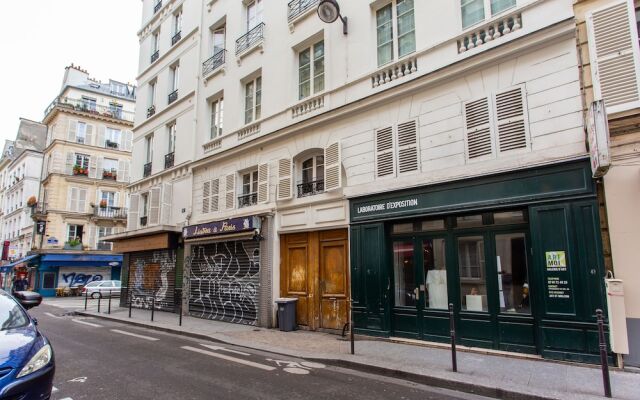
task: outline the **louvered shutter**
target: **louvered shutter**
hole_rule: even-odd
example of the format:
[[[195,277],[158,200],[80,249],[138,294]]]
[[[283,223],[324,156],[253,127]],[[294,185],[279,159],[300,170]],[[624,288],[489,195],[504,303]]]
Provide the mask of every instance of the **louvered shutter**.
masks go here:
[[[139,222],[139,202],[140,198],[139,194],[132,194],[129,198],[129,208],[127,218],[127,229],[130,231],[137,230]]]
[[[97,157],[95,156],[90,156],[89,159],[89,177],[95,179],[97,176]]]
[[[219,211],[220,195],[220,179],[212,179],[211,182],[210,190],[211,196],[210,208],[210,212],[215,212]]]
[[[86,133],[85,140],[85,144],[90,145],[94,145],[93,139],[94,133],[93,135],[94,129],[94,125],[88,124],[86,126]]]
[[[341,159],[342,161],[340,142],[334,142],[325,147],[324,152],[324,160],[325,164],[324,169],[324,191],[332,191],[342,187]]]
[[[293,163],[291,159],[280,159],[278,162],[278,176],[277,199],[280,200],[287,200],[293,198],[293,191],[292,187],[293,183]]]
[[[587,25],[589,48],[595,100],[604,99],[608,112],[617,112],[640,106],[640,82],[638,77],[640,73],[639,49],[634,4],[632,0],[624,0],[613,5],[587,14]]]
[[[72,212],[77,212],[78,208],[78,188],[73,187],[69,187],[68,192],[67,209]]]
[[[131,152],[132,150],[132,144],[133,136],[133,132],[129,130],[125,131],[124,132],[123,137],[125,137],[125,139],[124,150],[127,151]]]
[[[87,193],[87,189],[79,189],[78,192],[78,200],[77,211],[81,213],[86,213]]]
[[[73,172],[73,168],[75,164],[75,154],[72,152],[68,152],[67,151],[66,156],[65,174],[71,175]]]
[[[161,188],[159,187],[155,187],[150,189],[149,202],[149,225],[158,225],[160,222]]]
[[[102,147],[106,147],[105,144],[105,126],[101,125],[99,125],[97,129],[97,137],[96,146]]]
[[[258,167],[258,187],[257,202],[262,204],[269,202],[269,164],[259,164]]]
[[[226,176],[225,204],[226,209],[233,209],[235,206],[235,174],[230,174]]]
[[[393,127],[387,127],[377,130],[375,133],[376,163],[376,177],[383,177],[393,175],[395,174],[394,161]]]
[[[398,173],[403,173],[417,171],[419,166],[417,127],[417,121],[413,120],[405,123],[399,124],[397,130],[397,135],[398,153],[397,157],[398,163]]]
[[[169,225],[171,221],[172,200],[173,194],[173,187],[171,183],[162,183],[162,201],[161,216],[161,220],[162,224]]]
[[[128,161],[124,160],[119,160],[118,162],[117,181],[120,182],[127,182],[128,180],[128,172],[127,168],[128,164]]]
[[[116,192],[114,198],[114,206],[116,207],[120,207],[120,201],[119,196],[120,198],[120,193],[118,192]]]
[[[525,148],[528,146],[524,100],[524,91],[522,87],[518,87],[501,93],[497,93],[495,97],[495,103],[497,126],[497,143],[499,152],[503,152]]]
[[[203,183],[202,204],[202,214],[206,214],[210,212],[211,200],[211,181],[206,181]]]
[[[67,140],[71,142],[76,142],[77,128],[77,121],[73,120],[69,120],[69,124]]]
[[[83,240],[83,244],[93,249],[97,249],[96,226],[91,224],[88,228],[88,240]]]
[[[493,154],[493,147],[491,133],[491,122],[489,104],[488,98],[484,98],[464,104],[465,131],[467,143],[467,155],[468,159],[474,159],[479,158]]]
[[[104,172],[103,163],[103,157],[97,157],[96,170],[96,175],[98,179],[102,178],[103,170]]]

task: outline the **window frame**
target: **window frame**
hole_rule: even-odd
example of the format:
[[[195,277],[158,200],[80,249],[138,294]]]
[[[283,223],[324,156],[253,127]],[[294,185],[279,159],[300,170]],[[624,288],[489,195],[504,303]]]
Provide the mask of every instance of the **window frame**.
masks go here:
[[[151,163],[153,160],[153,134],[150,134],[145,137],[145,156],[146,160],[145,164]]]
[[[416,25],[415,6],[416,2],[414,1],[411,11],[413,14],[413,30],[403,34],[402,37],[413,34],[413,49],[404,54],[400,55],[400,41],[401,37],[399,34],[399,18],[407,13],[407,12],[401,15],[398,14],[398,3],[409,0],[391,0],[374,10],[374,18],[376,47],[376,63],[377,67],[382,67],[404,58],[416,52],[417,44]],[[386,42],[381,45],[378,43],[379,29],[382,25],[378,25],[378,13],[388,7],[391,7],[391,20],[383,24],[391,23],[391,41]],[[380,47],[390,44],[391,42],[391,58],[387,61],[381,62],[378,51]]]
[[[175,120],[167,125],[168,137],[168,150],[167,154],[170,154],[175,152],[176,141],[177,131],[177,124]]]
[[[80,224],[68,224],[67,227],[67,242],[68,242],[77,238],[82,242],[83,241],[84,231],[84,225]],[[74,234],[72,238],[71,233],[73,229]]]
[[[246,4],[245,16],[246,20],[246,32],[248,32],[263,22],[263,10],[264,12],[263,0],[252,0]],[[251,11],[253,8],[255,11],[255,15],[251,16]],[[253,18],[254,24],[252,25],[251,23]]]
[[[302,100],[313,96],[323,92],[326,88],[326,65],[325,61],[326,57],[326,47],[324,39],[318,41],[297,52],[298,58],[298,100]],[[302,89],[303,84],[302,80],[302,76],[303,68],[308,68],[308,79],[303,83],[308,83],[309,87],[309,93],[303,96]],[[309,52],[308,63],[303,65],[301,59],[303,52]],[[316,69],[316,64],[318,61],[322,63],[322,72],[318,75]],[[316,47],[322,45],[322,55],[316,58]],[[316,86],[318,77],[322,79],[322,84],[320,90]]]
[[[121,139],[122,131],[122,130],[114,128],[108,127],[105,128],[105,132],[104,141],[105,139],[104,145],[106,148],[106,141],[108,140],[119,145]]]
[[[214,139],[223,135],[224,123],[224,96],[219,96],[209,102],[210,112],[210,126],[209,139],[213,140]]]
[[[304,183],[303,184],[315,182],[320,180],[324,180],[326,164],[325,165],[324,154],[316,154],[305,158],[300,161],[300,183]],[[305,170],[311,169],[311,180],[305,182]],[[311,160],[311,167],[304,168],[305,163]],[[322,167],[322,171],[321,175],[319,168]],[[319,162],[319,159],[322,159],[322,163]]]
[[[84,169],[89,169],[90,165],[90,160],[91,156],[86,154],[80,153],[75,153],[75,163],[74,165],[78,166]]]
[[[254,169],[243,173],[242,172],[241,191],[243,196],[257,194],[258,190],[258,169]],[[248,177],[250,182],[245,183],[245,178]],[[248,192],[244,189],[248,188],[249,190]]]
[[[88,124],[82,121],[78,121],[76,125],[76,143],[82,144],[86,144],[86,138],[87,128]]]
[[[470,5],[474,1],[479,1],[477,0],[460,0],[459,4],[460,20],[461,26],[463,31],[473,27],[484,22],[493,18],[516,7],[517,7],[517,0],[512,0],[513,4],[512,5],[494,13],[492,9],[492,1],[498,1],[496,0],[481,0],[483,3],[483,18],[477,21],[473,22],[468,25],[464,26],[463,15],[462,10],[463,2],[467,1]]]
[[[244,83],[244,97],[245,109],[244,107],[245,114],[244,121],[246,125],[253,123],[261,118],[261,109],[262,87],[262,76],[260,75]],[[251,103],[249,107],[249,99]]]

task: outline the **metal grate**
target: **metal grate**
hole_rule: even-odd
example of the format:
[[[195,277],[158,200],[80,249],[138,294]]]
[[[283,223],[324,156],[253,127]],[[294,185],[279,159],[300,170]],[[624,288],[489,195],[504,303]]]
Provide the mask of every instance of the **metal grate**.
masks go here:
[[[264,29],[265,25],[264,23],[260,23],[238,39],[236,41],[236,55],[237,55],[251,48],[255,45],[261,42],[264,38]]]
[[[176,88],[176,90],[169,94],[168,97],[168,104],[170,104],[174,102],[178,99],[178,91]]]
[[[171,168],[174,166],[175,160],[175,154],[173,151],[172,153],[166,154],[165,157],[165,169]]]
[[[210,58],[203,63],[203,75],[205,76],[212,72],[221,66],[225,64],[226,54],[226,50],[220,50]]]
[[[303,14],[318,4],[320,0],[294,0],[288,3],[288,20],[291,21]]]
[[[171,42],[173,47],[177,42],[181,40],[182,36],[181,35],[181,31],[179,31],[173,36]]]
[[[128,282],[130,293],[128,293],[127,305],[129,298],[129,294],[132,302],[132,308],[151,309],[155,297],[155,309],[164,311],[175,312],[176,253],[172,250],[159,250],[153,251],[134,253],[130,255]]]

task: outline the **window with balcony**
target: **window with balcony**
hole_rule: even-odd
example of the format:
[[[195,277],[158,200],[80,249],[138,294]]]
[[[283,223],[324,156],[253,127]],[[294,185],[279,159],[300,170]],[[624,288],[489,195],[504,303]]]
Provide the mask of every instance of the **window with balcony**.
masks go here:
[[[141,208],[140,211],[140,226],[143,227],[147,226],[148,221],[149,199],[149,195],[148,193],[144,193],[140,195]]]
[[[156,0],[154,4],[154,14],[158,12],[162,7],[162,0]]]
[[[263,0],[256,0],[247,4],[246,9],[246,21],[247,33],[258,25],[263,22]]]
[[[73,167],[73,175],[88,176],[89,174],[90,156],[85,154],[75,153],[75,163]]]
[[[223,131],[223,125],[224,101],[223,97],[221,97],[211,102],[211,122],[210,139],[214,139],[222,135]]]
[[[257,204],[258,180],[258,170],[254,170],[243,174],[242,177],[242,195],[238,199],[238,204],[239,208],[251,206]]]
[[[108,158],[104,158],[102,162],[103,163],[102,168],[103,168],[102,173],[102,179],[109,180],[117,180],[118,164],[118,160]]]
[[[324,42],[321,41],[312,46],[299,52],[299,99],[303,99],[313,94],[323,91],[325,87],[325,74],[324,59],[325,55],[324,46]]]
[[[82,242],[83,234],[83,225],[71,224],[69,226],[68,224],[67,237],[67,242],[78,241]]]
[[[381,66],[414,52],[416,47],[415,32],[414,0],[396,0],[377,10],[376,15],[377,37],[377,55],[378,65]]]
[[[167,125],[168,133],[168,148],[167,153],[165,156],[165,169],[170,168],[174,166],[175,156],[176,139],[177,131],[177,126],[175,121]]]
[[[110,102],[108,110],[108,114],[114,118],[121,119],[122,119],[123,111],[123,105],[114,102]]]
[[[149,83],[149,102],[147,112],[147,118],[148,118],[154,115],[156,111],[156,107],[155,106],[156,103],[157,81],[155,80]]]
[[[203,74],[206,75],[216,70],[225,63],[226,45],[226,28],[224,25],[211,30],[211,37],[210,41],[211,45],[211,57],[203,63]]]
[[[510,8],[515,7],[516,3],[516,0],[461,0],[461,7],[462,25],[463,29],[467,28],[483,21],[488,17],[492,17]]]
[[[324,160],[324,155],[315,155],[302,160],[300,167],[301,174],[299,182],[297,186],[297,197],[303,197],[310,196],[324,192],[324,177],[325,173],[324,168],[325,165]]]
[[[145,162],[144,166],[143,177],[147,177],[151,175],[153,155],[153,134],[152,134],[145,137]]]
[[[97,105],[97,100],[94,98],[88,97],[83,95],[81,99],[83,111],[94,112],[96,111]]]
[[[182,28],[182,9],[179,9],[173,16],[173,26],[172,45],[174,45],[180,40],[182,36],[181,32]]]
[[[170,92],[168,96],[168,105],[176,101],[178,97],[179,79],[179,63],[170,68]]]
[[[260,119],[261,115],[261,77],[258,77],[253,80],[245,84],[245,124],[248,124],[256,120]]]
[[[102,238],[109,236],[113,234],[113,227],[98,227],[98,237],[96,246],[97,250],[110,251],[112,250],[112,243],[108,242],[102,240]]]
[[[151,57],[150,62],[153,63],[157,60],[159,59],[159,49],[160,35],[160,31],[158,30],[153,33],[152,37],[151,50]]]
[[[101,209],[106,209],[115,207],[117,203],[116,200],[116,193],[111,191],[102,191],[100,196],[100,201],[99,205]]]
[[[121,130],[107,127],[105,130],[105,138],[104,147],[112,149],[118,149],[121,138],[121,134],[122,134]]]
[[[83,122],[78,122],[76,128],[76,142],[78,143],[85,144],[86,140],[87,132],[87,124]]]

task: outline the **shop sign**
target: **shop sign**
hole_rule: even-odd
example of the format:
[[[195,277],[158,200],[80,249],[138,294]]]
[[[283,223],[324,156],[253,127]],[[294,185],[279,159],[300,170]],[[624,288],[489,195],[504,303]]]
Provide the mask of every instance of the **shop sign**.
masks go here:
[[[548,297],[551,299],[568,300],[571,298],[571,288],[570,284],[565,251],[549,251],[545,253],[546,263]]]
[[[49,237],[48,239],[47,237],[47,244],[52,245],[57,245],[59,242],[57,238],[53,237]]]
[[[604,176],[608,170],[611,163],[609,147],[609,132],[606,109],[603,100],[599,100],[592,102],[588,110],[587,121],[587,130],[590,154],[592,174],[594,178],[598,178]]]
[[[248,232],[260,229],[260,219],[256,216],[249,217],[235,218],[227,220],[189,226],[183,229],[183,239],[192,239],[204,237],[234,233]]]
[[[36,231],[38,235],[44,235],[46,230],[46,221],[38,221],[36,225]]]
[[[358,206],[355,210],[357,215],[370,215],[378,213],[384,213],[414,208],[419,206],[419,202],[418,198],[410,198],[406,199],[392,201],[386,201],[365,205]]]

